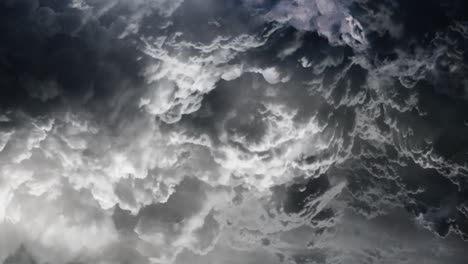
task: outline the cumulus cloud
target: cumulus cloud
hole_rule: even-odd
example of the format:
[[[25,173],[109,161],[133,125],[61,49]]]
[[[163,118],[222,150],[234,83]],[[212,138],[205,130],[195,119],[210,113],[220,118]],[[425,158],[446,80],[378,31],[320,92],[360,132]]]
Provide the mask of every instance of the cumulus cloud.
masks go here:
[[[78,0],[68,1],[23,0],[0,3],[0,69],[0,171],[0,262],[7,263],[411,263],[422,260],[431,263],[463,263],[463,252],[468,238],[467,163],[466,76],[467,23],[462,11],[468,7],[462,2],[429,1],[430,22],[415,2],[350,0],[240,1],[193,0],[113,1]]]

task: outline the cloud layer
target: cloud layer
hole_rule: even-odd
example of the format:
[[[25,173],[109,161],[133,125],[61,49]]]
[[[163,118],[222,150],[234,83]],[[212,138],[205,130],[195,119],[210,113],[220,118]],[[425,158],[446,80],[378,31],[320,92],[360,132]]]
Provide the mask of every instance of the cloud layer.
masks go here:
[[[468,237],[468,149],[467,84],[468,5],[461,1],[309,0],[245,0],[241,1],[185,0],[118,1],[98,0],[51,1],[47,0],[6,0],[0,4],[0,65],[0,263],[27,263],[415,263],[463,263]]]

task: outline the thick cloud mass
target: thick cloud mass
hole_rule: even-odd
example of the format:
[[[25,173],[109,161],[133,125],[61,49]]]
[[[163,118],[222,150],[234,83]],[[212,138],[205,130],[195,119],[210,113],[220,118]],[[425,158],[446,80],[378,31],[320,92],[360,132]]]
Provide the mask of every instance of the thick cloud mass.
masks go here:
[[[467,263],[468,241],[468,4],[462,0],[151,0],[1,0],[0,11],[0,264],[68,264],[119,263],[123,264],[288,263],[360,264],[365,263]]]

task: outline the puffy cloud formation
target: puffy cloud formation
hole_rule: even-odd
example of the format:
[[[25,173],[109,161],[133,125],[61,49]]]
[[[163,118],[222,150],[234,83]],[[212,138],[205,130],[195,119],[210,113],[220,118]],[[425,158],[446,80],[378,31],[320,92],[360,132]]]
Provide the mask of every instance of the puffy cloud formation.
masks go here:
[[[468,234],[468,121],[467,84],[468,6],[464,1],[316,0],[130,0],[8,0],[0,2],[0,87],[0,259],[1,263],[82,263],[181,263],[465,263]]]

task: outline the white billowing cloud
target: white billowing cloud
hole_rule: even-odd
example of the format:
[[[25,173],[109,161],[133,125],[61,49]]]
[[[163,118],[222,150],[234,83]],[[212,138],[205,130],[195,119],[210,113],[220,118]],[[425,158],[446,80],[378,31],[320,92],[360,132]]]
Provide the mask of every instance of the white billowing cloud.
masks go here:
[[[86,2],[86,0],[72,0],[70,4],[71,7],[74,8],[82,10],[87,10],[85,9],[91,8]]]
[[[311,67],[312,65],[308,60],[306,57],[302,57],[300,60],[300,62],[302,66],[302,67],[307,68]]]
[[[148,113],[155,115],[161,115],[167,112],[171,109],[175,94],[177,88],[175,83],[165,79],[158,82],[153,82],[149,84],[148,90],[146,94],[140,99],[139,107],[144,107]]]
[[[182,33],[177,33],[170,37],[163,37],[143,39],[144,47],[143,51],[155,60],[154,64],[148,66],[144,74],[148,84],[146,94],[141,97],[140,106],[151,114],[159,116],[164,121],[168,123],[174,123],[180,120],[183,115],[193,113],[199,109],[204,95],[212,91],[219,80],[232,80],[237,78],[246,70],[243,65],[228,64],[237,54],[264,45],[268,38],[277,28],[273,28],[258,36],[252,36],[245,34],[227,37],[216,37],[210,44],[192,43],[182,39]],[[261,71],[269,82],[278,82],[279,75],[275,69],[250,70],[253,71]],[[192,49],[199,51],[196,56],[181,55]]]
[[[177,185],[187,175],[193,175],[212,184],[227,184],[229,180],[211,177],[204,178],[208,173],[229,175],[233,173],[241,173],[247,175],[258,175],[277,170],[276,175],[288,166],[279,156],[272,161],[266,163],[259,157],[251,156],[254,163],[250,164],[240,158],[244,154],[232,146],[227,145],[216,150],[221,152],[224,158],[209,158],[213,153],[203,151],[210,143],[202,140],[199,147],[175,134],[167,134],[161,133],[152,119],[146,114],[131,121],[126,119],[125,125],[115,138],[103,128],[97,128],[83,116],[67,114],[41,124],[36,123],[4,136],[5,146],[2,152],[1,180],[2,220],[10,222],[21,232],[28,234],[28,240],[39,241],[44,247],[61,248],[74,255],[100,248],[115,242],[118,236],[109,216],[116,204],[135,213],[143,206],[156,202],[164,202],[173,193],[170,189]],[[173,242],[175,246],[181,249],[192,245],[189,239],[194,231],[204,223],[195,219],[187,224],[187,230],[180,234],[180,239]],[[259,149],[275,148],[275,144],[281,144],[282,129],[289,129],[272,121],[271,134],[267,136],[269,143]],[[137,187],[128,190],[130,197],[125,197],[114,188],[121,180]],[[155,239],[144,233],[140,233],[141,238],[155,246]],[[215,205],[204,204],[205,208],[201,216],[203,220]],[[273,183],[266,177],[258,188],[268,188]],[[208,155],[207,161],[196,159],[197,155]],[[174,250],[173,246],[167,246],[165,255]],[[184,153],[190,153],[194,158],[183,158]],[[218,197],[209,201],[228,202]],[[246,176],[242,182],[254,185]],[[206,167],[201,167],[202,162],[208,162]],[[35,211],[38,206],[42,208],[39,212]]]
[[[364,49],[367,45],[367,41],[364,34],[364,30],[360,23],[350,15],[349,7],[353,1],[351,0],[295,0],[293,1],[280,1],[266,16],[267,19],[289,24],[300,30],[315,31],[324,36],[333,44],[337,45],[342,44],[346,44],[356,49]]]
[[[3,134],[0,191],[2,206],[0,212],[1,219],[10,223],[17,232],[25,234],[24,241],[34,241],[44,248],[62,249],[63,259],[83,255],[94,256],[102,248],[108,247],[118,241],[120,236],[111,219],[113,207],[117,205],[136,214],[142,208],[153,203],[166,203],[186,176],[192,176],[209,185],[229,187],[234,184],[243,184],[262,193],[266,192],[272,185],[287,182],[300,167],[295,166],[295,160],[303,154],[301,149],[292,149],[304,144],[305,136],[320,132],[313,120],[305,124],[297,124],[292,120],[296,114],[294,110],[288,110],[284,105],[267,105],[259,114],[267,130],[259,142],[251,142],[237,134],[220,134],[221,142],[216,146],[207,135],[188,136],[185,130],[161,131],[162,123],[154,120],[154,113],[138,112],[122,118],[112,130],[105,126],[98,126],[95,120],[85,112],[56,114],[44,120],[36,120],[24,115],[4,117],[5,122],[18,121],[24,123],[24,127],[18,127]],[[160,255],[150,255],[150,249],[140,251],[144,255],[151,256],[156,263],[170,262],[185,248],[197,250],[197,233],[212,210],[222,212],[232,199],[230,191],[217,191],[201,202],[201,211],[187,219],[177,229],[177,234],[148,231],[136,227],[138,237],[153,248],[160,248]],[[243,145],[248,151],[239,149],[235,144]],[[45,255],[41,259],[53,261]]]
[[[261,73],[266,81],[271,84],[276,84],[280,82],[286,82],[287,80],[287,78],[281,78],[280,74],[275,67],[268,67],[270,68],[262,69],[252,69],[252,73],[253,72]]]

